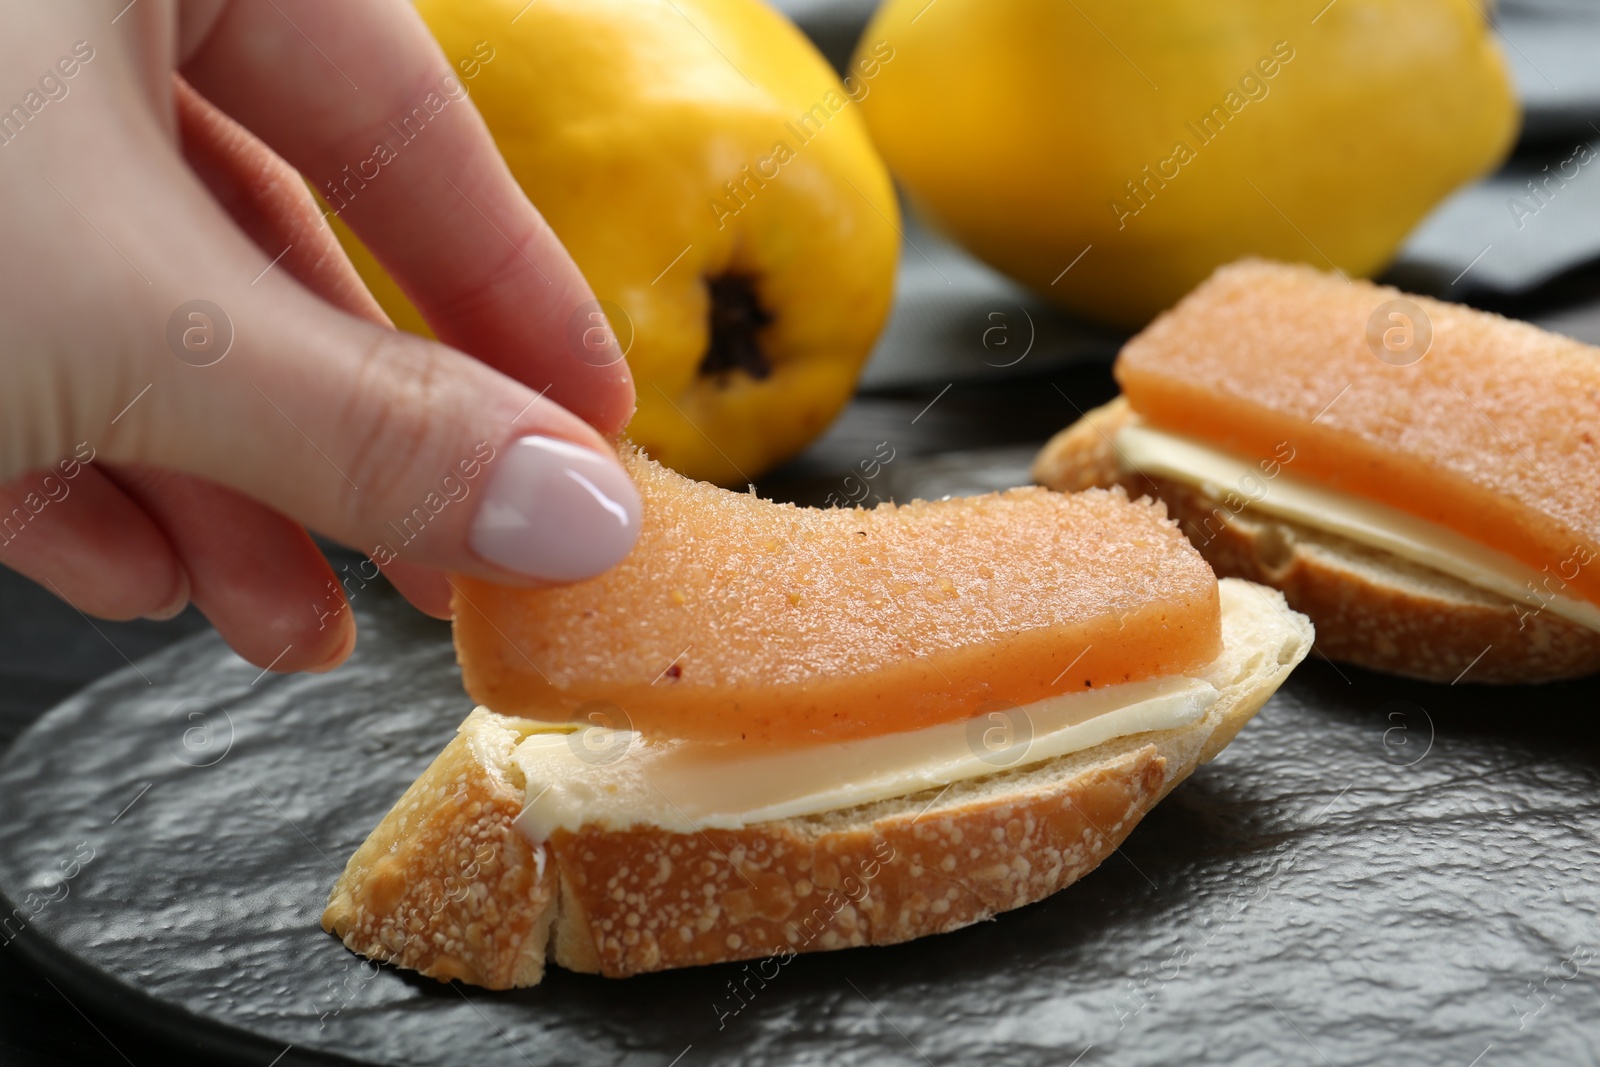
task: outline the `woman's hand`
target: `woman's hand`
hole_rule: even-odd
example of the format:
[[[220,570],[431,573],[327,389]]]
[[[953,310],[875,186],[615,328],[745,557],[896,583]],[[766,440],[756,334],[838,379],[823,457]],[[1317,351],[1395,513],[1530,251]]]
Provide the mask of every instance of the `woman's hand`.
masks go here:
[[[168,618],[192,601],[246,660],[281,671],[330,669],[348,655],[356,636],[343,588],[359,589],[373,574],[333,574],[305,527],[367,553],[414,604],[434,615],[448,614],[447,569],[522,585],[577,579],[605,570],[629,550],[639,525],[639,499],[604,436],[621,430],[634,403],[627,365],[568,339],[595,299],[570,257],[513,181],[451,64],[404,0],[58,0],[9,6],[0,19],[0,308],[0,562],[43,583],[88,615]],[[296,170],[328,197],[426,317],[443,345],[394,332],[354,274]],[[388,125],[409,116],[418,133],[403,142]],[[399,144],[379,169],[371,163],[377,143]]]

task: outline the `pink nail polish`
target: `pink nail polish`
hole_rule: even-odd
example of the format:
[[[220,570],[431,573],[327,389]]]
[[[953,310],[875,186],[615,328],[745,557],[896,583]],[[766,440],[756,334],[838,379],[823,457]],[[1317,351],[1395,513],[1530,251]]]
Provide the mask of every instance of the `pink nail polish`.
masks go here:
[[[639,532],[641,507],[636,487],[616,462],[568,441],[534,434],[514,441],[499,456],[469,536],[472,549],[483,559],[523,575],[555,581],[571,581],[594,576],[619,563],[631,549]]]

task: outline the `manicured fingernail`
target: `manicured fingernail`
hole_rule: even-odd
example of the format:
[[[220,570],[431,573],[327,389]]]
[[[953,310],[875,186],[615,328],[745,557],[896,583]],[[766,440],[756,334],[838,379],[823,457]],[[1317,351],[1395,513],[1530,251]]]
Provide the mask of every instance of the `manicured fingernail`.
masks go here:
[[[616,461],[564,440],[534,435],[515,440],[500,456],[471,531],[470,546],[483,559],[523,575],[555,581],[571,581],[594,576],[619,563],[631,549],[639,532],[641,507],[637,489]]]
[[[175,617],[183,611],[189,604],[192,591],[191,585],[186,572],[180,571],[178,584],[174,596],[161,608],[145,614],[143,618],[155,621],[165,621]]]

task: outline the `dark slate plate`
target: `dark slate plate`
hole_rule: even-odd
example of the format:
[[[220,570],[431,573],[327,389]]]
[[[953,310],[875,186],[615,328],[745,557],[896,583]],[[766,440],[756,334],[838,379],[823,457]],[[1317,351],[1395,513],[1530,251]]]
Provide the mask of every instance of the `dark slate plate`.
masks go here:
[[[363,643],[350,664],[330,676],[261,677],[208,633],[185,641],[93,686],[40,720],[0,762],[0,890],[21,913],[1,934],[77,1001],[246,1062],[472,1063],[476,1065],[923,1064],[1478,1064],[1595,1062],[1600,1012],[1600,776],[1592,720],[1600,683],[1500,690],[1405,683],[1311,660],[1218,761],[1181,786],[1101,869],[1056,898],[966,930],[902,946],[799,957],[785,965],[723,966],[615,981],[554,971],[541,988],[504,995],[443,985],[361,963],[316,925],[325,896],[344,859],[442,745],[466,710],[445,627],[419,618],[375,586],[356,595]],[[929,474],[957,488],[975,480],[948,456]]]

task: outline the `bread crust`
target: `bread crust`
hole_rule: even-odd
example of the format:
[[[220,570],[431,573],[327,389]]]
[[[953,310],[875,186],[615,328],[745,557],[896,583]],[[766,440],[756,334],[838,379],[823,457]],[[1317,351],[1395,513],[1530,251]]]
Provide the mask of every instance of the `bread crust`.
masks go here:
[[[389,960],[443,980],[458,979],[493,989],[536,984],[543,976],[546,944],[558,894],[557,871],[512,824],[522,805],[523,790],[497,770],[496,753],[482,751],[482,736],[459,732],[421,777],[411,786],[349,860],[322,916],[322,926],[371,959]]]
[[[462,732],[424,773],[351,859],[324,912],[322,925],[358,953],[446,981],[457,979],[496,990],[539,983],[549,947],[555,962],[570,970],[616,977],[687,966],[901,941],[947,932],[1051,895],[1089,872],[1116,848],[1179,776],[1156,744],[1146,744],[1067,782],[1006,800],[926,805],[837,831],[804,819],[779,820],[738,829],[683,833],[654,829],[557,831],[545,845],[532,845],[514,827],[522,794],[496,796],[493,767],[473,756],[469,733]],[[477,879],[460,878],[480,856],[487,858]],[[1194,750],[1184,773],[1200,762]]]
[[[1034,462],[1033,475],[1040,484],[1065,491],[1121,485],[1133,496],[1145,494],[1165,501],[1172,516],[1218,573],[1275,587],[1284,593],[1290,607],[1310,617],[1317,632],[1316,649],[1330,659],[1427,681],[1515,684],[1576,678],[1600,671],[1600,634],[1549,612],[1531,612],[1505,598],[1443,574],[1333,535],[1246,509],[1237,512],[1199,490],[1171,480],[1128,473],[1119,465],[1113,441],[1117,431],[1138,417],[1122,397],[1089,412],[1049,441]]]
[[[480,708],[359,848],[333,890],[322,924],[354,951],[438,978],[500,988],[536,984],[548,956],[567,969],[617,977],[684,966],[903,941],[956,929],[1049,896],[1087,874],[1115,849],[1158,801],[1232,739],[1310,648],[1312,629],[1275,592],[1239,582],[1222,582],[1224,650],[1209,676],[1221,695],[1201,720],[1185,726],[1115,739],[1092,749],[849,810],[752,824],[737,829],[678,832],[656,827],[559,829],[540,845],[525,839],[515,824],[527,790],[511,757],[521,722]]]
[[[559,831],[549,844],[566,878],[563,901],[578,905],[563,914],[555,942],[557,964],[616,977],[678,967],[866,945],[890,944],[957,929],[1048,896],[1089,872],[1126,838],[1166,785],[1168,763],[1152,744],[1069,782],[1011,802],[971,803],[919,813],[912,809],[845,831],[820,830],[791,819],[739,829],[686,834],[656,829]]]

